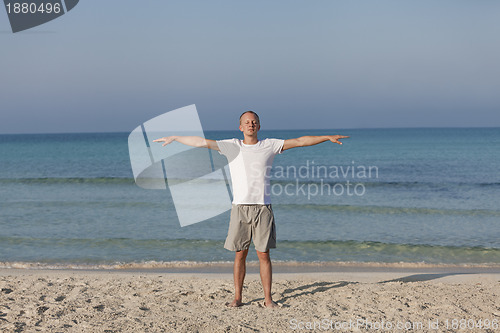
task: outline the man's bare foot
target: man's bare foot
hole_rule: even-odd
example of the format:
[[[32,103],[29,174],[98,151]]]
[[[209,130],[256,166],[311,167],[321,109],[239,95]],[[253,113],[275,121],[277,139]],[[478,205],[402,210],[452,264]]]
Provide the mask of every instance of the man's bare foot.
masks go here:
[[[268,308],[278,308],[281,306],[276,303],[277,302],[272,301],[271,302],[267,303],[269,302],[264,302],[264,306]]]
[[[233,300],[233,302],[231,303],[227,302],[226,305],[226,306],[231,307],[239,307],[243,305],[243,303],[241,301],[237,300]]]

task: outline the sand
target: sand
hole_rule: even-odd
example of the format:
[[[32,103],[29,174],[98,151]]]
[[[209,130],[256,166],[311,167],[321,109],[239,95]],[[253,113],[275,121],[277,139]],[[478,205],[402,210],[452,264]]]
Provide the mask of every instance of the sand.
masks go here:
[[[357,271],[284,273],[274,273],[273,297],[282,307],[275,310],[261,307],[263,295],[258,274],[247,274],[244,291],[244,307],[228,308],[224,304],[233,298],[232,275],[227,273],[170,273],[150,271],[135,272],[111,271],[53,270],[1,269],[0,274],[0,332],[279,332],[458,332],[500,332],[500,272],[456,272],[434,268],[423,271]]]

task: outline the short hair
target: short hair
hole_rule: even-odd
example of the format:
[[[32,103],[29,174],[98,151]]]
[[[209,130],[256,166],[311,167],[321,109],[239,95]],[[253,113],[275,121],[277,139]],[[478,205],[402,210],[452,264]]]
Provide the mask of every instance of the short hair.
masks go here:
[[[240,117],[239,120],[241,124],[241,119],[243,116],[244,115],[248,113],[252,113],[257,119],[259,122],[260,124],[260,119],[257,113],[253,111],[250,110],[243,112]]]

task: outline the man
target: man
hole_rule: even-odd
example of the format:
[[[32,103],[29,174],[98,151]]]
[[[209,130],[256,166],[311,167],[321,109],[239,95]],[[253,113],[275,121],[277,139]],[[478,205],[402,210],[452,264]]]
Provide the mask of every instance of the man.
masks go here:
[[[339,140],[349,136],[334,135],[320,136],[305,136],[293,139],[282,140],[276,139],[267,139],[259,141],[257,135],[260,128],[259,116],[254,111],[246,111],[240,117],[239,129],[243,134],[244,140],[235,139],[215,141],[193,136],[171,136],[154,140],[154,142],[163,142],[163,146],[175,141],[194,147],[203,147],[216,150],[228,158],[233,188],[233,200],[228,234],[224,247],[229,250],[235,251],[234,272],[235,299],[228,306],[237,307],[242,305],[242,291],[246,270],[246,258],[252,237],[260,263],[260,275],[265,297],[264,306],[269,307],[275,307],[279,306],[272,300],[271,290],[272,280],[272,267],[269,252],[271,248],[276,248],[276,238],[274,218],[270,200],[270,171],[275,155],[292,148],[315,145],[327,141],[342,145]]]

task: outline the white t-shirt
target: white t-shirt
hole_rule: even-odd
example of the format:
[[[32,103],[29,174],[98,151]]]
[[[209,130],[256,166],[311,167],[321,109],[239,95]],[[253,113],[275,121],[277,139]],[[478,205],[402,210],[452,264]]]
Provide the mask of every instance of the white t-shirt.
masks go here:
[[[227,140],[218,140],[219,153],[227,157],[231,174],[233,193],[233,204],[270,204],[270,172],[275,155],[282,153],[284,140],[278,139],[266,139],[259,141],[254,145],[245,145],[241,139],[229,139]]]

